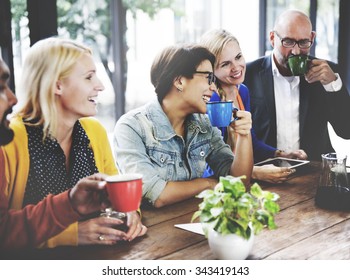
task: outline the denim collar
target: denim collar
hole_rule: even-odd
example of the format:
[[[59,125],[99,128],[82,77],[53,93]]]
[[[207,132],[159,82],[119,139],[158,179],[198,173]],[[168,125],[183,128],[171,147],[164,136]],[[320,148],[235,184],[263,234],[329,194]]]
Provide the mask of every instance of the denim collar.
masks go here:
[[[158,100],[153,100],[147,107],[146,113],[148,117],[154,124],[153,128],[154,134],[155,139],[160,140],[167,140],[171,138],[177,136],[167,116],[164,112]],[[208,125],[210,125],[209,119],[206,114],[190,114],[187,119],[187,135],[193,134],[197,129],[201,133],[207,133],[208,129]]]

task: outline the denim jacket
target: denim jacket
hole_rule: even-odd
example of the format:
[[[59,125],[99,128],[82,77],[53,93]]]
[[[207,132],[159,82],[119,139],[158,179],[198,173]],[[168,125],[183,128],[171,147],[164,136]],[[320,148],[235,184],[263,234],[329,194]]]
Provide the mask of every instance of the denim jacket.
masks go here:
[[[212,127],[206,114],[193,114],[188,117],[186,122],[186,139],[176,134],[168,118],[157,100],[155,100],[141,107],[133,110],[122,116],[118,121],[114,130],[114,137],[113,141],[115,156],[120,169],[124,173],[141,173],[143,176],[143,197],[154,203],[161,193],[169,181],[186,181],[202,177],[207,162],[211,167],[214,172],[214,177],[224,176],[229,174],[234,157],[229,146],[225,144],[218,129]]]

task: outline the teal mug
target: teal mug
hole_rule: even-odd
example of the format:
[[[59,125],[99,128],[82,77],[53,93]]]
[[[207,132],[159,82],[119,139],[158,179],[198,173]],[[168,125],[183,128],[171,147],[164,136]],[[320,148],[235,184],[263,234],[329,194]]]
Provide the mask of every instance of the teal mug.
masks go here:
[[[233,118],[233,111],[237,111],[238,109],[233,107],[233,101],[216,101],[214,102],[209,102],[206,104],[207,108],[207,114],[212,125],[212,126],[219,127],[225,127],[229,126],[232,121],[236,119],[237,118]]]

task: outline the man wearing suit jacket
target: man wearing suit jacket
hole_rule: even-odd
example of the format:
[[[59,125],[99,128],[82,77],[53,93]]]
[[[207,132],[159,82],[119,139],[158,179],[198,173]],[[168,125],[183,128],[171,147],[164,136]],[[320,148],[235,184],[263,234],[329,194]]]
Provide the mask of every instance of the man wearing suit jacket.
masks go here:
[[[308,158],[312,160],[321,160],[321,154],[334,151],[328,134],[327,121],[332,125],[337,135],[346,139],[350,139],[350,98],[349,93],[342,81],[337,69],[337,65],[331,62],[315,58],[310,59],[308,72],[303,76],[293,76],[287,64],[290,55],[308,54],[317,34],[312,29],[311,21],[304,13],[294,10],[288,10],[280,15],[277,19],[274,28],[270,33],[270,41],[274,49],[271,55],[260,58],[247,64],[246,77],[244,83],[249,87],[251,98],[251,110],[254,128],[258,138],[270,145],[278,148],[281,156],[297,150],[301,151],[299,158]]]

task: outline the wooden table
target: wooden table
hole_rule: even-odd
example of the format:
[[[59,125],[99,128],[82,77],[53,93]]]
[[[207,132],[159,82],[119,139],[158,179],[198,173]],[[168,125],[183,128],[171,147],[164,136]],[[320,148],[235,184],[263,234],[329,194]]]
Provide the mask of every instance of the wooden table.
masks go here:
[[[259,184],[265,189],[278,193],[280,197],[279,203],[281,208],[280,212],[276,217],[278,229],[270,231],[265,230],[255,237],[253,249],[248,258],[253,259],[350,259],[350,213],[337,211],[324,210],[316,207],[314,203],[314,198],[318,182],[320,167],[319,163],[311,163],[298,173],[293,178],[280,185]],[[143,209],[144,224],[148,226],[148,234],[131,242],[122,242],[114,246],[99,246],[59,247],[54,249],[36,250],[23,253],[19,256],[15,254],[9,258],[36,259],[176,259],[180,260],[189,259],[215,259],[204,236],[173,227],[176,224],[189,223],[201,200],[194,198],[183,202],[160,209]]]

